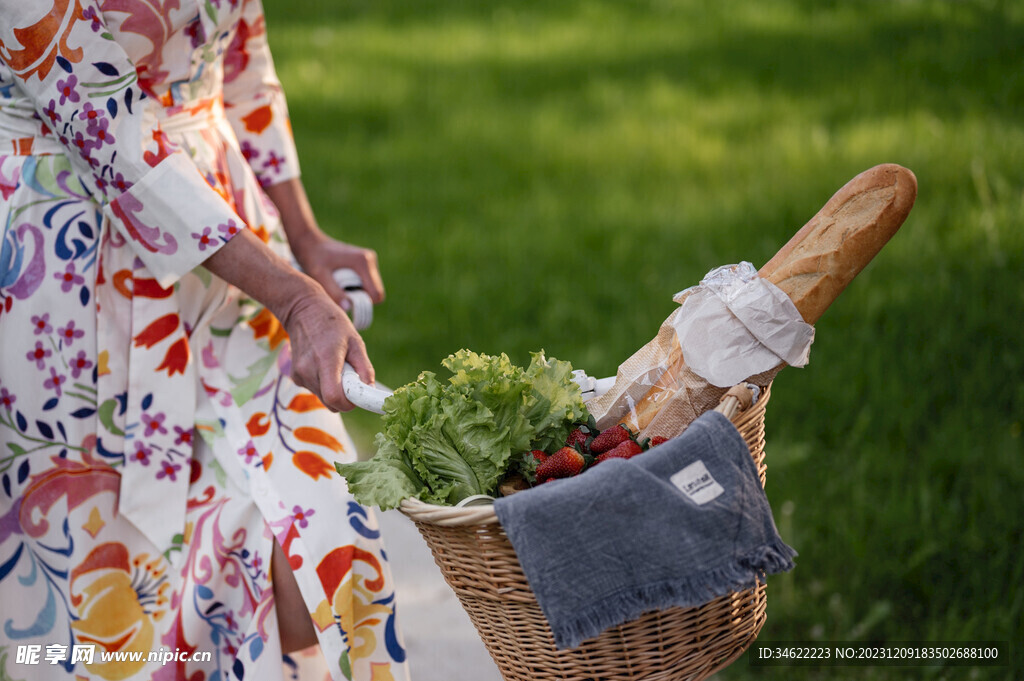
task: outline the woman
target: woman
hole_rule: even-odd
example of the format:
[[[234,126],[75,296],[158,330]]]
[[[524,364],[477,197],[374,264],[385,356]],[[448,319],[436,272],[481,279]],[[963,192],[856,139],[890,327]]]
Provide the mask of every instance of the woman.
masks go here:
[[[347,300],[330,276],[339,267],[355,268],[376,303],[384,297],[373,252],[332,241],[317,228],[301,185],[283,97],[269,57],[260,0],[0,0],[0,212],[4,227],[0,269],[0,678],[98,678],[102,679],[282,679],[282,654],[317,643],[333,679],[404,679],[406,674],[390,578],[373,516],[350,499],[332,464],[355,456],[336,412],[352,408],[338,382],[346,360],[369,383],[374,373],[361,340],[341,308]]]

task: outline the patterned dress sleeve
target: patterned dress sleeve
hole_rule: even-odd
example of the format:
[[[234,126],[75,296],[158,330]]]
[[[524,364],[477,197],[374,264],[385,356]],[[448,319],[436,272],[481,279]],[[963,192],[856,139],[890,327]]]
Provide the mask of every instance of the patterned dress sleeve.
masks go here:
[[[164,135],[137,82],[135,66],[107,30],[95,0],[46,0],[39,2],[0,0],[0,61],[14,75],[14,84],[32,104],[40,137],[52,132],[61,145],[85,188],[161,285],[168,287],[215,252],[230,237],[212,238],[208,235],[221,233],[218,226],[238,217],[229,205],[206,181],[186,152],[177,148]]]
[[[267,39],[263,9],[260,0],[244,0],[243,12],[236,33],[225,57],[224,94],[226,114],[239,140],[243,154],[263,187],[300,176],[298,157],[290,125],[285,97],[274,67]]]

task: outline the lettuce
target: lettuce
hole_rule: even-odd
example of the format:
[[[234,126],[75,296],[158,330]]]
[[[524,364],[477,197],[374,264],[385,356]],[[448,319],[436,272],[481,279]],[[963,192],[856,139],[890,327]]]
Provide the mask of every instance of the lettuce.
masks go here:
[[[460,349],[441,363],[452,375],[443,382],[433,372],[423,371],[417,380],[396,390],[384,403],[383,427],[376,440],[378,452],[371,460],[336,466],[358,503],[387,509],[397,507],[403,498],[415,497],[432,504],[452,505],[473,494],[495,494],[498,484],[508,471],[513,455],[535,449],[547,449],[565,440],[573,423],[588,418],[578,385],[572,380],[572,365],[534,352],[526,370],[513,364],[504,353],[496,357]]]

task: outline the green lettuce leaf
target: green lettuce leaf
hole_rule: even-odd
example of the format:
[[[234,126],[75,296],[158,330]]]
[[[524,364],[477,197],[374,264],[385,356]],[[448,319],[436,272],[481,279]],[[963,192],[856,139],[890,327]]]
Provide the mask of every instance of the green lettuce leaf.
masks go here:
[[[573,422],[588,417],[570,365],[535,352],[527,370],[513,364],[505,354],[491,356],[460,349],[441,363],[452,375],[443,383],[433,372],[423,371],[417,380],[396,390],[384,403],[383,428],[377,439],[378,452],[371,461],[337,466],[358,502],[393,509],[404,497],[415,497],[430,503],[451,505],[474,494],[495,494],[498,484],[513,463],[513,456],[537,448],[545,449],[565,440]]]
[[[534,402],[528,405],[525,414],[537,430],[530,448],[548,451],[565,442],[574,422],[587,420],[589,413],[582,401],[579,386],[573,380],[571,363],[545,357],[543,352],[532,353],[532,360],[526,374],[531,385]]]
[[[404,498],[421,496],[426,489],[424,482],[419,478],[401,451],[393,443],[378,435],[376,443],[378,447],[376,455],[370,460],[346,464],[336,463],[335,467],[346,480],[349,490],[357,500],[362,499],[372,500],[372,504],[384,509],[396,508]]]

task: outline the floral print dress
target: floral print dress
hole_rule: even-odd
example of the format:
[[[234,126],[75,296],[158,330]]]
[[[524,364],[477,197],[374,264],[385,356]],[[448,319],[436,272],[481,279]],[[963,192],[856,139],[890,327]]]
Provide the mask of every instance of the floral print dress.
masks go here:
[[[274,538],[289,559],[319,636],[319,678],[389,681],[407,677],[391,579],[374,516],[352,500],[332,464],[356,455],[339,418],[290,380],[288,337],[272,314],[199,265],[243,228],[252,230],[282,256],[291,257],[274,208],[260,187],[296,177],[299,171],[283,98],[269,55],[260,0],[0,0],[0,459],[0,679],[186,679],[193,681],[297,678],[301,665],[281,654],[269,567]]]

